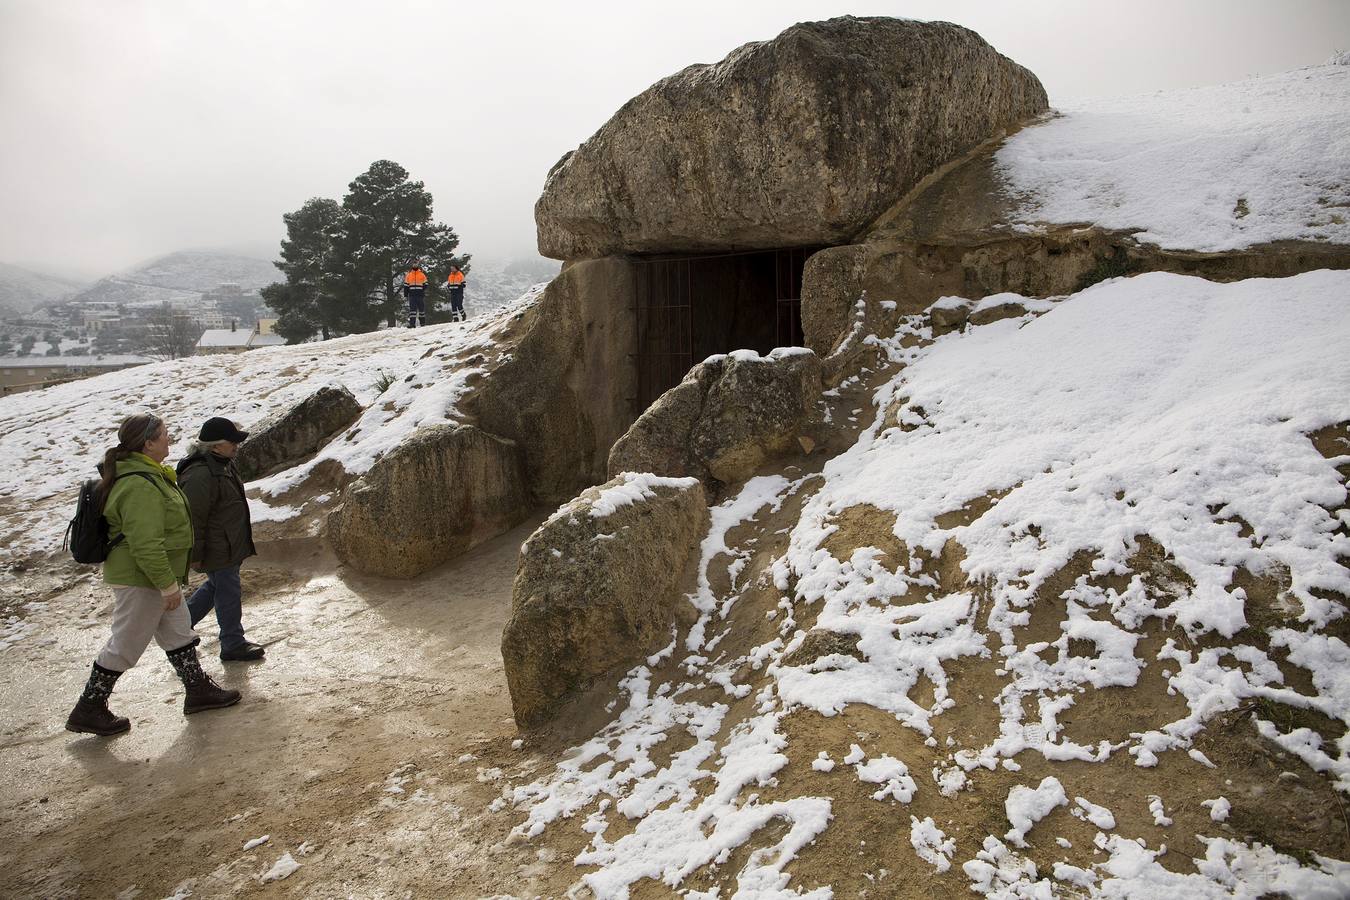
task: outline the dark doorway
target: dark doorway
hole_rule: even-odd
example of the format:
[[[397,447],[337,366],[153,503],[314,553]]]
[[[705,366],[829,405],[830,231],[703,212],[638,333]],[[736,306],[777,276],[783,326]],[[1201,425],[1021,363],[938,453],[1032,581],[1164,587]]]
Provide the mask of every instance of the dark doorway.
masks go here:
[[[764,354],[778,346],[800,346],[803,342],[800,312],[803,264],[818,248],[813,247],[702,256],[651,257],[637,261],[635,310],[637,328],[638,414],[664,392],[678,383],[692,366],[711,355],[745,348]]]

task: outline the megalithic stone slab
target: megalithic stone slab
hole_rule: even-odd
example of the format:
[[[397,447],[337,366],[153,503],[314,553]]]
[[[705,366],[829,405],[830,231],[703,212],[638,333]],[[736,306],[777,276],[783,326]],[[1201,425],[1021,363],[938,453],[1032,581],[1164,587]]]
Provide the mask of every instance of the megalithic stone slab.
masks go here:
[[[578,259],[625,253],[708,252],[846,243],[928,175],[999,133],[1048,109],[1047,95],[1035,75],[997,52],[975,32],[949,23],[843,17],[792,26],[773,40],[743,45],[717,64],[689,66],[634,97],[578,149],[565,155],[551,170],[535,211],[540,254],[557,259]]]
[[[698,547],[710,521],[704,490],[695,478],[671,479],[625,473],[561,506],[524,544],[513,591],[512,612],[502,636],[502,655],[516,723],[524,728],[535,728],[551,720],[572,693],[618,667],[630,665],[669,642],[678,604],[688,603],[677,591],[685,564]]]

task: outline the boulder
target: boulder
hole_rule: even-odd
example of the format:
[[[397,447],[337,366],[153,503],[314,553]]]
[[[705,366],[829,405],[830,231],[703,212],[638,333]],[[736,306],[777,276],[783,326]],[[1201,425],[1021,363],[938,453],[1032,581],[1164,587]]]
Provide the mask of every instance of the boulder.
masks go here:
[[[860,661],[866,661],[859,647],[859,635],[816,629],[812,629],[804,635],[801,645],[783,657],[780,664],[784,666],[810,666],[823,657],[839,655],[851,657]]]
[[[813,425],[816,402],[821,392],[821,364],[815,353],[802,348],[779,348],[765,358],[749,350],[711,357],[689,371],[684,380],[645,411],[609,452],[609,471],[612,476],[624,471],[647,472],[674,477],[695,476],[711,488],[748,479],[767,458],[798,446],[798,438]]]
[[[626,474],[589,490],[563,506],[525,542],[514,585],[511,614],[502,636],[502,654],[515,720],[523,728],[534,728],[548,721],[570,693],[616,667],[630,665],[669,642],[681,599],[677,590],[687,560],[699,545],[709,521],[704,492],[696,478],[670,479],[647,475]]]
[[[324,387],[289,408],[277,412],[251,428],[248,440],[240,446],[236,459],[236,466],[242,479],[250,481],[297,464],[318,451],[338,432],[352,423],[360,415],[362,407],[348,389],[340,385]]]
[[[857,245],[823,249],[809,257],[804,266],[801,303],[801,317],[805,345],[823,359],[832,352],[854,322],[857,302],[864,292],[863,277],[867,260],[865,247]]]
[[[328,517],[328,535],[339,560],[363,573],[409,579],[520,523],[530,511],[521,454],[516,444],[467,425],[440,424],[418,429],[345,490],[341,506]]]
[[[1025,315],[1028,311],[1022,302],[1023,298],[1014,294],[999,294],[985,297],[972,308],[967,320],[974,325],[983,325],[1006,319]]]
[[[540,254],[557,259],[591,258],[620,253],[699,252],[840,244],[848,241],[940,166],[1048,107],[1045,91],[1033,74],[999,54],[976,33],[949,23],[843,17],[793,26],[771,41],[746,44],[715,65],[691,65],[631,99],[592,137],[553,166],[535,210]]]
[[[967,300],[957,297],[950,296],[941,298],[929,308],[930,323],[934,334],[940,334],[959,329],[965,325],[970,315],[972,304]]]

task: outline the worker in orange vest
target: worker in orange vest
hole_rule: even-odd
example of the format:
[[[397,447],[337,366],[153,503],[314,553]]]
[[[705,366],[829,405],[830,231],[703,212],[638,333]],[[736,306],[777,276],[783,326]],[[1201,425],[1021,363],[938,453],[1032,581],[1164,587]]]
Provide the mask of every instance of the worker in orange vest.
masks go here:
[[[456,264],[451,264],[449,274],[446,280],[446,286],[451,304],[451,321],[464,321],[467,317],[464,307],[465,275]]]
[[[405,299],[408,304],[408,327],[413,328],[425,324],[425,292],[427,281],[427,276],[418,263],[414,263],[411,269],[405,274],[402,289]]]

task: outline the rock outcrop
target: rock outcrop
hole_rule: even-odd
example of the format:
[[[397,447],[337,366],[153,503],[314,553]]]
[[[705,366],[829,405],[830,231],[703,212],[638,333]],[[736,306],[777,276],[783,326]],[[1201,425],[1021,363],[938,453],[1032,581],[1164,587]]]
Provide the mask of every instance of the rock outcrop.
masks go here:
[[[339,559],[364,573],[401,578],[411,578],[523,521],[530,508],[521,454],[517,445],[471,426],[442,424],[421,428],[380,460],[362,477],[347,487],[342,505],[329,516],[329,538]]]
[[[341,385],[324,387],[298,403],[269,417],[251,428],[249,439],[240,446],[235,463],[243,480],[250,481],[278,470],[291,467],[319,450],[339,431],[352,423],[360,414],[362,408],[351,392]]]
[[[502,635],[502,653],[515,719],[522,728],[534,728],[550,720],[569,693],[618,666],[630,664],[669,642],[676,617],[677,586],[688,558],[698,545],[709,521],[704,492],[696,480],[625,474],[603,485],[589,489],[560,509],[525,542],[514,586],[511,616]]]
[[[863,246],[850,245],[822,250],[809,257],[804,265],[801,303],[801,319],[805,345],[823,359],[831,354],[854,319],[857,304],[864,291],[862,279],[866,258]]]
[[[767,248],[845,243],[939,167],[1004,130],[1047,109],[1047,97],[1036,76],[1001,55],[975,33],[955,25],[883,18],[841,18],[792,26],[772,41],[746,44],[715,65],[694,65],[661,81],[628,102],[596,134],[552,168],[536,210],[540,254],[557,259],[595,258],[608,254]]]
[[[969,301],[958,297],[943,297],[929,308],[930,325],[935,335],[948,332],[962,328],[969,319],[972,305]]]
[[[766,459],[797,445],[797,439],[810,429],[821,386],[821,364],[814,352],[800,348],[779,348],[765,358],[747,350],[713,357],[694,367],[680,384],[663,394],[614,445],[609,456],[610,476],[626,471],[649,472],[666,476],[695,476],[710,487],[741,481],[751,476]]]
[[[976,325],[982,325],[1008,318],[1013,318],[1026,314],[1027,310],[1023,303],[1019,302],[1022,298],[1018,295],[992,295],[983,299],[973,307],[967,319],[970,323]]]

